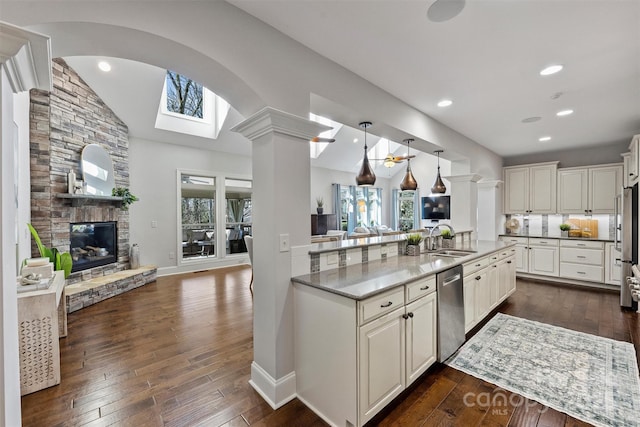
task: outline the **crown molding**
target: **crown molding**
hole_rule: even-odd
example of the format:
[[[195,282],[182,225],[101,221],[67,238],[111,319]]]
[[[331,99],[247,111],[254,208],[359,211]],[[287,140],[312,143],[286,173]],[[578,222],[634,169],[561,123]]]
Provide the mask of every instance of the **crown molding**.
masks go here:
[[[282,111],[269,107],[265,107],[247,119],[231,128],[230,130],[241,134],[252,141],[271,133],[276,133],[301,139],[307,141],[325,131],[332,129],[331,127]]]
[[[14,93],[27,91],[33,88],[52,91],[51,52],[50,37],[5,23],[0,21],[0,62],[6,73]]]

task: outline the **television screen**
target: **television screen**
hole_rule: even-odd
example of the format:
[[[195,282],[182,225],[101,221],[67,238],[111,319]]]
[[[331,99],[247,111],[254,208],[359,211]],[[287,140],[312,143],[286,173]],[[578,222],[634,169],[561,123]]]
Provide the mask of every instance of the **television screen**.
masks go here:
[[[441,220],[450,219],[450,196],[446,195],[447,196],[436,196],[422,197],[422,219],[437,220]]]

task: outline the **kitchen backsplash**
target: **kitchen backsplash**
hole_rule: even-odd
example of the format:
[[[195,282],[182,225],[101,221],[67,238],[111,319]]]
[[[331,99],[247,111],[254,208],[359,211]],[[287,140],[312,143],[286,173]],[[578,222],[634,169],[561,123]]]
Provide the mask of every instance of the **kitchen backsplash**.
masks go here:
[[[566,222],[570,219],[588,219],[598,221],[598,238],[603,239],[615,240],[615,215],[593,215],[589,216],[581,215],[571,215],[567,214],[561,215],[505,215],[506,224],[515,224],[512,220],[516,220],[519,225],[518,232],[512,226],[512,234],[545,235],[551,237],[561,237],[561,232],[559,225]],[[504,231],[509,234],[508,230]]]

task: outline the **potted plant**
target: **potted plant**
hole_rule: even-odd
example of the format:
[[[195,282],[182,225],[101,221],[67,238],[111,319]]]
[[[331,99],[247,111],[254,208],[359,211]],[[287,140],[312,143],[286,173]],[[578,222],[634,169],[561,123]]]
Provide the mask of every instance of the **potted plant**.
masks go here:
[[[420,256],[420,244],[423,239],[421,234],[417,233],[412,233],[407,236],[407,243],[406,254],[412,256]]]
[[[36,230],[29,222],[27,225],[36,243],[41,257],[48,258],[54,265],[54,270],[59,271],[64,271],[65,280],[70,275],[73,263],[73,260],[70,254],[67,252],[60,253],[56,248],[48,248],[42,243]]]
[[[452,248],[454,247],[454,243],[453,239],[454,235],[447,229],[442,229],[440,233],[440,235],[442,238],[442,247],[445,248]]]
[[[139,200],[135,195],[131,194],[129,189],[125,187],[117,187],[112,189],[112,196],[123,197],[122,204],[122,210],[128,210],[128,206],[132,203]]]
[[[319,214],[319,215],[323,213],[323,203],[324,205],[323,198],[321,197],[317,198],[316,197],[316,202],[317,206],[316,211],[317,209],[317,214]]]
[[[568,237],[569,235],[569,230],[571,229],[571,225],[566,223],[562,223],[564,224],[560,224],[559,227],[561,231],[561,236],[564,237]]]

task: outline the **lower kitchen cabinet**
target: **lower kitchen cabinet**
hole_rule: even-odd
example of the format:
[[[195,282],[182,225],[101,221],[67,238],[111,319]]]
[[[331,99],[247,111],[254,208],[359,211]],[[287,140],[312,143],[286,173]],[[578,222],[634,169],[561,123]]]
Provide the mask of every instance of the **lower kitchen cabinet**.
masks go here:
[[[604,282],[604,242],[595,241],[561,240],[560,245],[560,275],[567,278],[597,282]]]
[[[297,397],[331,424],[362,426],[374,416],[433,364],[437,357],[437,295],[434,275],[391,290],[362,301],[357,301],[304,285],[294,285],[294,333]]]
[[[530,238],[529,240],[528,253],[529,251],[528,261],[529,273],[548,276],[559,276],[559,260],[558,239],[537,239]]]
[[[621,285],[621,279],[622,271],[620,259],[621,257],[621,252],[617,251],[615,247],[614,243],[605,243],[605,283],[613,285]]]

